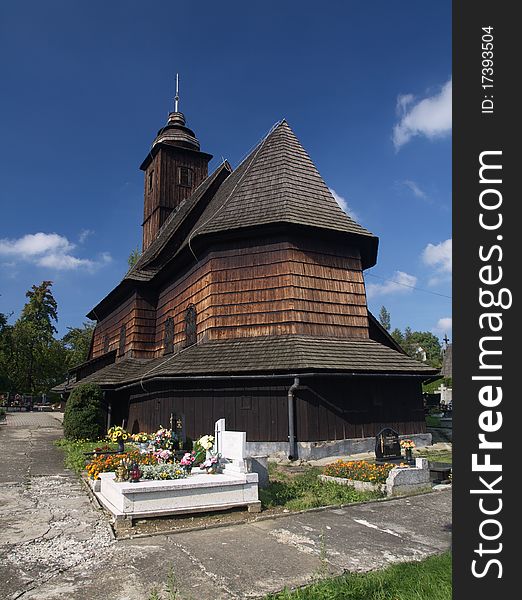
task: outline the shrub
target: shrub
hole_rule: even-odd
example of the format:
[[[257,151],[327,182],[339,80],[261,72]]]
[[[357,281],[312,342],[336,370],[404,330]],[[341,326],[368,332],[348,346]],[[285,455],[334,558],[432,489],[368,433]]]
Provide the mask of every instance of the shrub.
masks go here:
[[[96,440],[101,438],[104,432],[104,412],[101,405],[103,394],[101,388],[94,384],[82,384],[73,390],[66,404],[63,423],[65,439],[74,440],[80,439],[89,440]]]

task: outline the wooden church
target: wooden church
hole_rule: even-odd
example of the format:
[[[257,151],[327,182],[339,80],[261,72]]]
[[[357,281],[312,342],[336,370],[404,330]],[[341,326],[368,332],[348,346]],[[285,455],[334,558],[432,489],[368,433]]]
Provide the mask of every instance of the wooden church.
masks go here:
[[[183,113],[172,111],[140,167],[144,174],[143,253],[119,284],[87,316],[97,322],[87,362],[72,370],[66,383],[56,389],[67,395],[79,383],[95,382],[103,388],[108,408],[108,423],[123,423],[130,431],[153,431],[174,417],[183,419],[186,435],[193,438],[212,432],[216,420],[225,417],[227,429],[246,431],[250,453],[306,458],[373,448],[375,434],[387,425],[426,444],[427,440],[420,384],[437,371],[408,357],[368,311],[363,270],[376,264],[378,238],[343,212],[285,119],[279,122],[235,170],[225,161],[209,176],[207,168],[212,155],[202,152],[194,132],[187,127]]]

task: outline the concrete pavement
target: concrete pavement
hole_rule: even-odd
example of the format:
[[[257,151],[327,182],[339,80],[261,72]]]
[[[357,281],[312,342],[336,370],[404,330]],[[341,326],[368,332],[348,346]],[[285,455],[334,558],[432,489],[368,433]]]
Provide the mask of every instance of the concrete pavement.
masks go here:
[[[323,575],[380,568],[393,562],[418,559],[449,549],[451,539],[451,492],[445,491],[407,498],[297,514],[240,525],[145,538],[116,541],[112,538],[106,515],[91,503],[77,477],[64,469],[61,451],[52,445],[52,440],[61,436],[61,424],[49,413],[22,413],[8,416],[9,423],[0,427],[0,447],[2,451],[0,478],[0,598],[17,599],[147,600],[153,587],[162,592],[170,572],[174,575],[182,597],[197,600],[220,600],[256,598],[283,588],[303,585]]]

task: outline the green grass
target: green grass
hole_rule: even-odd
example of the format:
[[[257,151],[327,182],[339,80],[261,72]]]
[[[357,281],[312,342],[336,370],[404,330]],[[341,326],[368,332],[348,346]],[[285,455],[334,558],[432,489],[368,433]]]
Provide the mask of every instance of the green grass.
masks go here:
[[[452,463],[452,451],[432,451],[422,448],[424,449],[419,450],[418,455],[416,452],[415,456],[423,457],[433,461],[447,463]]]
[[[63,450],[65,454],[64,461],[66,467],[79,474],[82,472],[85,466],[86,458],[83,452],[91,452],[95,450],[95,448],[108,446],[112,450],[117,450],[118,444],[103,440],[93,441],[76,441],[61,439],[54,443]]]
[[[318,478],[323,469],[315,467],[308,467],[302,473],[290,474],[277,467],[276,463],[269,463],[269,474],[270,482],[267,488],[258,490],[263,509],[280,507],[295,511],[331,505],[337,505],[376,499],[381,498],[382,494],[375,492],[359,492],[348,486],[341,485],[331,482],[322,482]]]
[[[380,571],[375,571],[363,574],[348,574],[337,578],[320,581],[310,586],[293,591],[285,590],[279,593],[266,596],[264,600],[451,600],[452,592],[452,577],[451,552],[442,555],[430,557],[420,562],[397,564]]]
[[[436,417],[432,415],[426,415],[425,419],[427,427],[440,427],[441,425],[440,421],[440,417]]]

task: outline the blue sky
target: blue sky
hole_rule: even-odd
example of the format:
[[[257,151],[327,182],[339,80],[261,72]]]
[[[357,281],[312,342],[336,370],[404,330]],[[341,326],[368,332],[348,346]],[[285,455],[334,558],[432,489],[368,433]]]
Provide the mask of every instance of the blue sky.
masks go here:
[[[0,312],[19,314],[29,286],[49,278],[59,305],[59,334],[82,323],[84,316],[125,274],[129,252],[141,243],[143,175],[138,168],[172,106],[175,72],[181,73],[181,108],[205,151],[214,155],[211,170],[225,157],[235,166],[279,118],[285,117],[344,207],[381,239],[377,266],[366,272],[370,309],[376,314],[384,303],[392,315],[392,326],[451,334],[451,151],[451,2],[332,1],[321,4],[306,1],[198,3],[166,1],[21,1],[0,6],[0,166],[2,174],[0,236]]]

